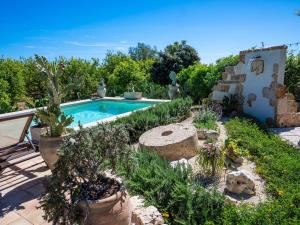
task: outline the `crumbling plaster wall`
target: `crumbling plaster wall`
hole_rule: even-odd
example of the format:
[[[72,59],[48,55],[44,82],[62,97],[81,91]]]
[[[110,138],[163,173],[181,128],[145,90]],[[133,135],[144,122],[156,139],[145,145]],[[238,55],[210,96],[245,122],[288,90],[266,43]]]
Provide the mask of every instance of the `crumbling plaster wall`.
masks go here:
[[[286,55],[286,48],[280,48],[276,49],[273,49],[250,51],[241,52],[240,55],[244,55],[245,61],[244,68],[244,72],[246,75],[246,79],[243,86],[244,86],[242,95],[244,96],[243,108],[243,112],[250,115],[256,117],[259,121],[263,122],[270,121],[270,122],[275,121],[276,109],[276,90],[278,86],[283,85],[284,80],[284,76]],[[256,71],[251,71],[251,64],[254,63],[255,59],[262,60],[263,66],[262,73],[256,73]],[[251,95],[257,97],[249,105],[249,99]]]
[[[240,61],[236,66],[232,66],[225,68],[222,78],[213,89],[212,98],[219,102],[223,101],[224,96],[228,96],[235,94],[238,96],[238,110],[252,116],[263,122],[281,127],[288,126],[300,126],[300,113],[297,113],[297,104],[291,94],[287,93],[286,87],[284,85],[284,80],[286,53],[286,46],[277,46],[269,48],[250,50],[240,52]]]

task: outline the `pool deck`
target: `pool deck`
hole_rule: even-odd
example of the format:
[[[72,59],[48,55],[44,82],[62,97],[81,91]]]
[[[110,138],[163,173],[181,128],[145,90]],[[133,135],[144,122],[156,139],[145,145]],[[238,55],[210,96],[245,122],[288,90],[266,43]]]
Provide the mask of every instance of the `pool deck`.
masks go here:
[[[40,205],[39,198],[44,191],[47,184],[47,178],[51,173],[44,162],[40,156],[4,169],[1,174],[0,179],[0,224],[3,225],[43,225],[50,224],[43,219],[43,210],[39,207]]]

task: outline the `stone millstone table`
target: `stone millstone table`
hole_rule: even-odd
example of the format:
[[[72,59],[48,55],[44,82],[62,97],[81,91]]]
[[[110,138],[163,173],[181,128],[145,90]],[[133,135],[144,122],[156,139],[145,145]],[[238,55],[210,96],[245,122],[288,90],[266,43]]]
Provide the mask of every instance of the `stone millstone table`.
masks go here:
[[[195,127],[191,125],[177,123],[179,124],[172,124],[165,126],[160,126],[152,129],[146,132],[140,136],[139,141],[140,147],[157,151],[159,155],[160,155],[171,161],[178,160],[184,158],[190,158],[196,155],[197,151],[199,148],[198,138],[197,135],[197,131]]]

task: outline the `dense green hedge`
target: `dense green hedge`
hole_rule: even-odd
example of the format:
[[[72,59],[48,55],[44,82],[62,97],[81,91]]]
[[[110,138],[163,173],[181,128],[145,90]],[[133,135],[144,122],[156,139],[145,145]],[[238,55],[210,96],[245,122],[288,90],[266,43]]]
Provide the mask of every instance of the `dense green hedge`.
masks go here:
[[[134,112],[130,116],[119,119],[112,123],[117,124],[124,124],[130,135],[130,139],[132,143],[137,142],[140,135],[146,131],[157,126],[164,125],[168,124],[182,121],[190,115],[190,109],[192,105],[192,101],[189,97],[185,99],[179,99],[173,100],[169,102],[164,103],[160,103],[146,110]]]

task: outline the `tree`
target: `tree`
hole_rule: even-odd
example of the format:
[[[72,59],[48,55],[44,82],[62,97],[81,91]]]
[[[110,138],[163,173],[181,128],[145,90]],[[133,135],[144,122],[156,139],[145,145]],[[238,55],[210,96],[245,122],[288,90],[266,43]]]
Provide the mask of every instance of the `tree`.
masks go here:
[[[2,92],[5,93],[5,97],[2,96],[5,100],[6,103],[10,103],[12,107],[13,106],[25,96],[25,87],[24,76],[25,78],[24,71],[24,66],[21,61],[17,60],[9,59],[0,59],[0,82],[4,83],[1,86]],[[7,111],[7,109],[9,108],[5,107]]]
[[[0,78],[0,113],[4,113],[10,111],[11,109],[9,93],[9,83],[6,81]]]
[[[153,49],[150,45],[146,45],[145,43],[138,43],[136,47],[130,47],[129,50],[129,56],[133,59],[137,61],[149,59],[153,59],[157,58],[158,54],[156,47],[153,47]]]
[[[47,95],[47,79],[43,76],[42,75],[38,69],[37,69],[35,60],[33,58],[29,58],[27,59],[23,59],[22,62],[24,65],[24,78],[25,82],[26,96],[36,100],[39,99],[39,100],[44,99]]]
[[[110,93],[114,95],[119,95],[124,93],[128,89],[130,85],[132,85],[137,89],[138,89],[140,82],[144,80],[145,79],[145,75],[142,71],[138,63],[129,57],[128,59],[121,62],[117,65],[116,66],[112,74],[108,77],[108,81],[109,89]]]
[[[216,73],[217,71],[220,75],[221,78],[221,74],[225,71],[225,67],[232,66],[234,66],[238,64],[239,60],[239,55],[229,55],[231,56],[224,57],[216,60]]]
[[[64,87],[65,91],[65,102],[74,99],[85,99],[90,97],[92,93],[96,92],[99,82],[101,78],[100,72],[98,67],[99,65],[99,60],[96,59],[88,60],[72,58],[68,60],[64,60],[65,68],[63,72],[61,82]]]
[[[285,84],[290,92],[295,95],[297,101],[300,101],[300,53],[296,54],[292,53],[289,53],[286,61],[285,78]]]
[[[218,74],[216,71],[216,69],[213,64],[209,65],[201,64],[198,64],[190,66],[188,68],[184,69],[178,73],[178,79],[179,83],[183,89],[183,90],[186,95],[190,95],[193,98],[194,102],[198,103],[201,99],[206,98],[207,98],[209,94],[210,94],[213,87],[216,83],[219,78]]]
[[[152,71],[152,80],[157,83],[165,85],[170,83],[169,74],[172,70],[177,73],[183,69],[200,61],[200,58],[197,53],[195,49],[189,45],[186,44],[186,41],[179,42],[175,42],[172,44],[167,46],[163,51],[159,53],[159,59],[153,64]]]
[[[298,10],[297,15],[300,16],[300,10]]]

